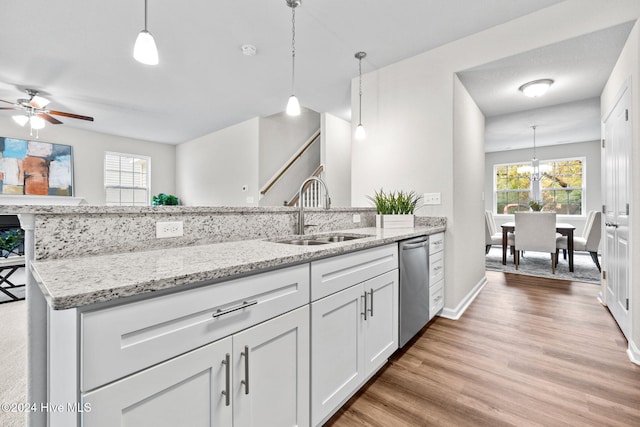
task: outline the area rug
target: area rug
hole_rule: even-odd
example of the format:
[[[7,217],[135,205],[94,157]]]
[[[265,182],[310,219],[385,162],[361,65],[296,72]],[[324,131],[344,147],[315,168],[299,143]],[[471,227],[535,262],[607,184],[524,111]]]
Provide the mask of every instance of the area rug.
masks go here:
[[[501,247],[494,246],[490,250],[488,255],[486,255],[486,269],[492,271],[496,271],[567,280],[591,283],[600,284],[600,273],[592,260],[590,255],[586,252],[578,252],[574,253],[574,272],[569,272],[568,260],[564,260],[560,251],[560,258],[555,275],[552,274],[550,254],[539,253],[527,251],[521,259],[519,269],[516,270],[512,255],[507,256],[507,265],[502,265],[502,251]]]

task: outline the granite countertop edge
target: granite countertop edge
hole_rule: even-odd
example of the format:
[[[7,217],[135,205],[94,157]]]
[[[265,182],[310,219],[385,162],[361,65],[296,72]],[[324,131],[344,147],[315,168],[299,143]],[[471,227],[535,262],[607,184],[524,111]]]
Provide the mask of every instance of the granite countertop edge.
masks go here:
[[[212,282],[287,266],[383,245],[414,237],[446,231],[446,224],[441,225],[399,229],[362,228],[336,231],[320,234],[344,233],[363,234],[369,236],[361,239],[315,246],[301,246],[278,243],[268,239],[237,241],[185,247],[52,260],[34,261],[31,265],[31,270],[50,307],[56,310],[85,307],[94,304],[140,296],[163,290],[177,290],[190,284]]]

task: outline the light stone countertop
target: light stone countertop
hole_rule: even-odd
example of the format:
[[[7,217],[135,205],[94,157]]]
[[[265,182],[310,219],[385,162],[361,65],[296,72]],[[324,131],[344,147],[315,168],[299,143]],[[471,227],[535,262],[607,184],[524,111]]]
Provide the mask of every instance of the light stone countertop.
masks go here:
[[[50,306],[55,310],[73,308],[204,282],[220,280],[270,269],[277,268],[391,243],[408,238],[436,233],[446,230],[443,224],[439,226],[393,229],[362,228],[336,231],[321,234],[351,233],[371,236],[365,238],[343,242],[312,246],[291,245],[264,240],[246,240],[195,246],[51,260],[35,261],[31,264],[31,269]]]

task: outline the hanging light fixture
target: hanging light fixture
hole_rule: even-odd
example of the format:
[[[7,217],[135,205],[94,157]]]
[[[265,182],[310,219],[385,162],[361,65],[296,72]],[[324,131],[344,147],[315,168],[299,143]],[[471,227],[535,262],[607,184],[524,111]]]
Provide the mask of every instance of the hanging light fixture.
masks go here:
[[[361,65],[362,59],[366,57],[366,52],[357,52],[355,55],[359,62],[359,119],[354,136],[356,140],[364,140],[366,137],[366,133],[364,128],[362,124],[362,74]]]
[[[287,6],[291,8],[292,12],[292,64],[291,87],[291,92],[292,94],[289,98],[286,108],[286,114],[290,116],[299,116],[301,112],[300,104],[297,98],[294,93],[295,73],[295,8],[301,4],[301,0],[286,0]]]
[[[16,115],[12,116],[12,119],[18,124],[23,127],[29,121],[29,117],[27,115],[19,114],[21,115]]]
[[[541,79],[526,83],[519,87],[519,90],[522,91],[525,96],[532,97],[539,97],[545,94],[554,82],[552,79]]]
[[[532,125],[531,127],[533,130],[533,157],[530,165],[519,167],[516,171],[520,174],[531,174],[531,181],[540,181],[543,174],[551,171],[551,166],[547,164],[540,165],[540,163],[536,156],[536,131],[537,125]]]
[[[139,62],[148,65],[157,65],[159,61],[158,56],[158,51],[153,37],[147,29],[147,0],[145,0],[144,28],[138,35],[135,43],[133,57]]]

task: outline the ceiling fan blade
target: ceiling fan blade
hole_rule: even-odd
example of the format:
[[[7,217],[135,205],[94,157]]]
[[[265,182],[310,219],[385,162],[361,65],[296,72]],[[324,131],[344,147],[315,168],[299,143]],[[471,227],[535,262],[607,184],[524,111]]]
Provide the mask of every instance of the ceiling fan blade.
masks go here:
[[[72,118],[90,121],[94,121],[93,117],[86,116],[74,114],[72,113],[63,112],[59,111],[49,110],[48,113],[54,115],[62,116]]]
[[[21,110],[20,108],[14,107],[0,107],[0,110]]]
[[[16,105],[16,103],[0,99],[0,102],[8,103],[9,104]]]
[[[42,118],[52,124],[61,124],[64,123],[48,114],[44,113],[41,113],[37,114],[37,116]]]

